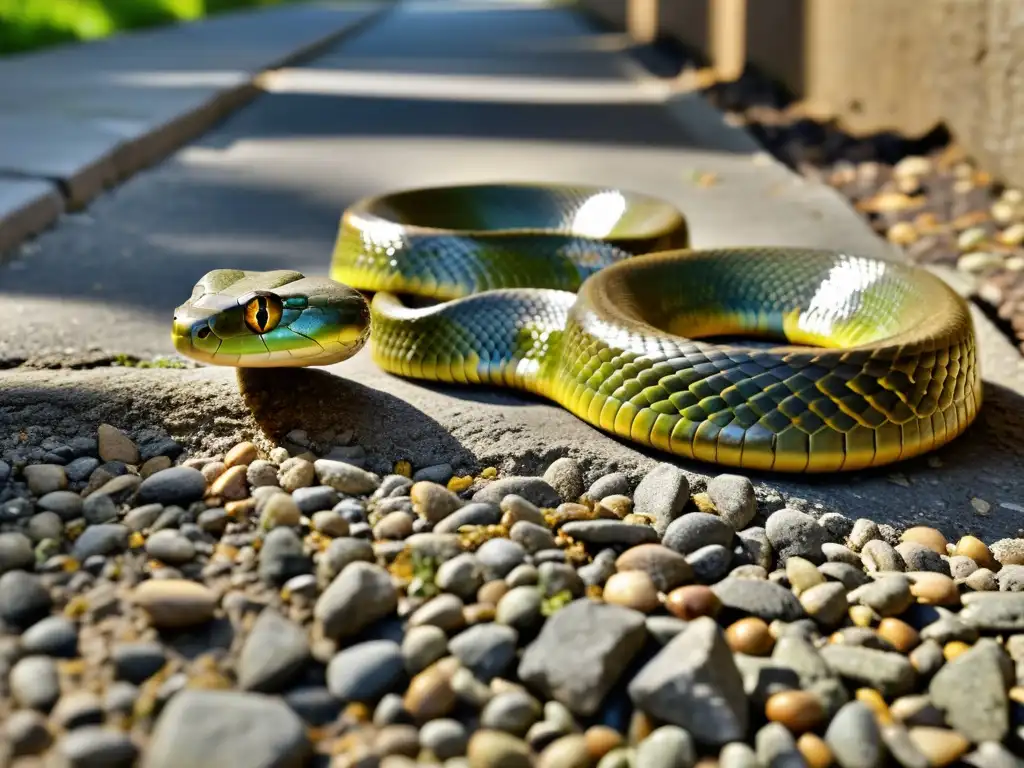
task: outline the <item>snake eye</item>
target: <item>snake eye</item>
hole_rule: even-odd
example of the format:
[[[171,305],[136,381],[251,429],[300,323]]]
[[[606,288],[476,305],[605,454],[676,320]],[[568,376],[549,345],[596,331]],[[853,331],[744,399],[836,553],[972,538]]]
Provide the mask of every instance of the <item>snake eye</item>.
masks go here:
[[[207,326],[203,326],[205,327],[199,329],[196,334],[199,339],[205,339],[210,335],[211,329]]]
[[[282,313],[282,302],[278,297],[272,294],[258,294],[246,303],[244,310],[244,317],[246,325],[255,333],[262,334],[269,332],[276,328],[281,319]]]

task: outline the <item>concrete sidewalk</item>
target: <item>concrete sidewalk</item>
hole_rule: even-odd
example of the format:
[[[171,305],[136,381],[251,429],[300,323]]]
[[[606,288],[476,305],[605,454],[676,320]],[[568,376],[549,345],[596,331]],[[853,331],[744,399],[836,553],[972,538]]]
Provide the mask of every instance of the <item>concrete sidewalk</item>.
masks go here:
[[[0,58],[0,252],[50,224],[66,208],[80,208],[107,187],[159,159],[196,136],[258,93],[252,80],[262,71],[299,60],[387,10],[391,3],[386,0],[339,1],[223,15],[203,21],[126,34],[81,45],[61,46],[23,55]]]
[[[259,78],[266,93],[159,166],[141,173],[31,243],[22,256],[0,270],[0,298],[8,320],[0,337],[0,359],[9,367],[53,357],[85,365],[121,352],[145,357],[171,353],[167,329],[171,313],[201,274],[214,267],[291,268],[325,275],[340,212],[359,197],[397,187],[504,179],[612,184],[661,195],[688,213],[696,246],[764,243],[840,247],[871,255],[897,257],[832,190],[804,181],[761,153],[745,133],[729,127],[704,101],[645,75],[623,51],[623,39],[599,33],[571,9],[507,0],[409,0],[307,64],[275,70]],[[386,376],[364,354],[323,374],[312,371],[266,373],[270,397],[257,426],[270,431],[352,429],[377,472],[404,458],[417,467],[446,462],[468,470],[492,464],[507,472],[535,472],[560,455],[574,455],[592,475],[616,468],[636,476],[663,458],[602,435],[555,406],[497,391],[423,386]],[[1019,438],[1024,428],[1024,379],[1017,351],[978,314],[989,400],[975,429],[937,456],[854,477],[805,479],[757,477],[760,493],[818,510],[833,509],[901,524],[931,523],[951,535],[967,531],[991,537],[1015,535],[1021,525],[1024,455]],[[133,429],[165,428],[190,445],[213,451],[257,427],[229,369],[161,370],[101,368],[83,371],[13,370],[0,380],[0,452],[17,448],[6,436],[26,424],[42,427],[32,435],[93,429],[101,419]],[[686,463],[696,486],[721,469]]]

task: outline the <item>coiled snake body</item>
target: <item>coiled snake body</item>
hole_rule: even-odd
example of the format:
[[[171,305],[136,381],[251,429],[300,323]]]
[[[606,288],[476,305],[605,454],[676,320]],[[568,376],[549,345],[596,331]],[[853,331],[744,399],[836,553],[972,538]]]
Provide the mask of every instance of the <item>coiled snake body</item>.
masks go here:
[[[585,421],[611,434],[673,454],[732,467],[783,472],[826,472],[878,466],[922,454],[955,439],[974,420],[983,400],[973,326],[966,303],[935,275],[913,267],[835,251],[782,247],[690,249],[685,217],[664,201],[618,189],[508,184],[410,190],[363,200],[344,211],[329,279],[287,271],[215,270],[205,275],[175,314],[172,338],[178,352],[206,363],[242,367],[328,365],[351,357],[369,338],[374,361],[399,376],[447,382],[515,387],[551,399]],[[775,344],[715,340],[726,336],[759,337]],[[426,306],[406,306],[399,294],[434,301]],[[359,291],[376,292],[369,305]]]

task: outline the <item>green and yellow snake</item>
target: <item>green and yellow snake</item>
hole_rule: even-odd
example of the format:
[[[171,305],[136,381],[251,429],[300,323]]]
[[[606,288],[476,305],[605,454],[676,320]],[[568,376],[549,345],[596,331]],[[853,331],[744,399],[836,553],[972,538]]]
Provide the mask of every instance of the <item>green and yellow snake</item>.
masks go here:
[[[414,189],[362,200],[343,212],[329,279],[286,270],[261,272],[221,269],[207,273],[175,313],[172,336],[177,352],[205,363],[241,367],[325,366],[350,358],[370,337],[373,360],[387,372],[416,379],[513,387],[548,398],[603,431],[678,456],[739,468],[785,472],[827,472],[879,466],[934,450],[964,432],[980,410],[982,393],[973,324],[966,302],[936,276],[920,268],[834,251],[786,247],[690,249],[686,219],[675,207],[649,196],[611,188],[516,183]],[[761,337],[751,342],[716,339],[724,336]],[[405,305],[399,295],[418,297],[417,306]],[[375,293],[368,304],[361,291]]]

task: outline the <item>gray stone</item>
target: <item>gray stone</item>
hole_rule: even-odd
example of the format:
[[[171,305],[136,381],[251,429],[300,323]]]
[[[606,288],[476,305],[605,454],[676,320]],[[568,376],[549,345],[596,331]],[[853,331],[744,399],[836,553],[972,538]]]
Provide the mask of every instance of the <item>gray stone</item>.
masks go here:
[[[313,566],[311,558],[306,554],[302,541],[291,527],[275,527],[266,534],[259,555],[258,575],[265,583],[280,587],[291,578],[312,572]]]
[[[27,655],[42,655],[60,658],[75,658],[78,654],[78,627],[74,622],[63,616],[47,616],[29,627],[21,636],[21,646]],[[3,600],[2,594],[4,589],[3,581],[0,577],[0,604]],[[4,614],[0,610],[0,618]]]
[[[38,497],[44,496],[49,493],[66,488],[67,484],[66,474],[63,466],[52,464],[35,464],[24,467],[23,475],[31,493]]]
[[[793,670],[798,675],[801,687],[808,688],[820,681],[831,678],[835,674],[821,655],[818,649],[806,638],[796,633],[785,633],[777,639],[771,658],[772,662]]]
[[[474,553],[466,552],[446,561],[439,566],[435,575],[435,584],[444,591],[456,594],[465,601],[469,601],[474,598],[479,588],[484,582],[483,568],[477,559]]]
[[[808,514],[789,508],[783,508],[771,514],[765,523],[765,531],[781,567],[791,555],[802,557],[817,565],[825,561],[825,557],[821,547],[828,541],[826,531]]]
[[[400,646],[392,640],[371,640],[352,646],[341,651],[332,658],[327,669],[327,686],[333,696],[343,702],[366,702],[373,703],[398,686],[404,674],[404,664]]]
[[[314,616],[320,622],[325,636],[337,640],[353,636],[380,619],[393,613],[397,607],[397,593],[388,571],[374,564],[358,561],[348,564],[322,593],[314,608]]]
[[[515,660],[519,633],[512,627],[494,623],[483,623],[471,627],[452,638],[447,645],[451,653],[480,680],[488,682],[495,677],[502,676]]]
[[[653,526],[659,536],[663,536],[672,521],[678,518],[690,497],[690,485],[686,474],[674,464],[660,463],[646,474],[637,486],[633,494],[634,510],[637,514],[645,515],[653,519]]]
[[[13,570],[0,575],[0,620],[14,627],[25,629],[45,617],[49,612],[52,605],[51,595],[38,577],[31,573],[20,570]]]
[[[500,522],[502,514],[499,505],[489,502],[471,502],[448,515],[435,524],[433,531],[437,533],[456,533],[462,525],[495,525]]]
[[[719,753],[719,765],[723,768],[763,768],[758,761],[757,756],[753,748],[741,741],[735,741],[724,746]]]
[[[117,519],[118,515],[118,508],[111,496],[104,494],[93,494],[85,499],[82,508],[82,515],[88,523],[92,525],[111,522]]]
[[[930,571],[950,575],[950,567],[946,560],[937,552],[916,542],[910,541],[905,541],[898,544],[895,548],[902,558],[907,571]]]
[[[799,600],[808,615],[825,628],[835,628],[847,615],[848,607],[846,587],[842,583],[834,582],[827,582],[813,586],[801,593]]]
[[[907,657],[899,653],[878,650],[871,648],[837,644],[828,644],[820,650],[821,655],[829,666],[839,675],[858,684],[877,689],[886,697],[893,697],[908,694],[913,690],[917,675],[913,667]]]
[[[631,546],[647,543],[656,543],[659,537],[655,529],[649,525],[628,523],[620,520],[598,519],[573,521],[561,525],[561,531],[574,539],[593,545],[612,546],[610,545]]]
[[[554,461],[544,472],[543,478],[558,494],[562,501],[569,502],[576,502],[584,493],[584,481],[582,472],[578,463],[573,458],[563,457]]]
[[[23,707],[48,712],[58,700],[61,692],[56,662],[47,656],[25,656],[15,663],[11,669],[8,682],[13,699]]]
[[[866,542],[861,552],[861,559],[863,567],[870,573],[889,572],[898,572],[906,570],[906,565],[902,557],[895,547],[886,541],[879,539]]]
[[[31,539],[19,532],[8,532],[0,534],[0,574],[15,570],[32,570],[36,564]]]
[[[37,754],[47,749],[53,740],[48,728],[45,716],[33,710],[22,709],[10,713],[7,717],[1,732],[9,747],[12,756],[21,756]]]
[[[320,511],[330,510],[337,504],[340,499],[336,490],[328,485],[298,488],[292,494],[292,498],[302,513],[308,516]]]
[[[700,548],[686,556],[687,563],[691,566],[695,581],[700,584],[713,584],[726,577],[729,573],[732,560],[732,552],[724,546],[717,544],[712,544]]]
[[[637,746],[636,757],[636,765],[646,768],[692,768],[696,763],[696,749],[692,736],[684,729],[674,725],[664,725],[654,730]]]
[[[587,716],[595,713],[606,695],[644,644],[646,637],[643,614],[627,608],[579,598],[563,607],[547,620],[537,638],[524,651],[518,669],[519,679],[548,698],[557,700],[579,715]],[[511,592],[502,597],[503,603]]]
[[[100,464],[99,459],[89,456],[83,456],[74,460],[65,466],[65,473],[70,481],[76,483],[85,481]]]
[[[553,533],[547,527],[523,520],[515,522],[509,531],[509,538],[523,546],[527,552],[532,554],[541,550],[555,548],[555,539]]]
[[[599,501],[608,496],[617,495],[631,496],[631,486],[629,478],[622,472],[612,472],[595,480],[584,494],[593,501]]]
[[[914,599],[910,589],[911,583],[908,577],[898,574],[892,574],[877,579],[853,590],[848,593],[847,598],[851,605],[863,605],[869,607],[883,617],[900,615],[913,603]]]
[[[59,490],[46,494],[35,502],[40,509],[58,514],[62,520],[67,521],[82,515],[83,505],[83,499],[79,494],[65,490]]]
[[[89,726],[102,725],[105,715],[100,698],[93,692],[85,689],[65,692],[60,698],[54,707],[50,715],[51,722],[60,730],[71,730]]]
[[[625,551],[615,562],[616,570],[641,570],[648,574],[659,591],[667,593],[676,587],[689,583],[693,580],[693,568],[682,555],[660,544],[641,544]]]
[[[489,700],[481,713],[480,722],[481,728],[503,731],[521,737],[525,736],[530,727],[537,721],[542,712],[540,703],[526,692],[513,690],[499,693]]]
[[[522,586],[513,588],[500,598],[496,607],[495,618],[496,623],[510,626],[521,632],[528,632],[543,620],[541,612],[542,597],[540,591],[534,586]]]
[[[437,626],[446,632],[453,632],[461,629],[465,626],[464,607],[463,601],[455,594],[442,593],[431,598],[411,614],[408,618],[407,624],[411,626],[432,625]]]
[[[303,722],[282,700],[262,694],[215,690],[186,690],[174,695],[158,717],[151,739],[146,749],[145,768],[180,768],[190,766],[244,765],[265,768],[299,768],[306,765],[312,750]]]
[[[99,725],[89,725],[73,730],[62,737],[55,747],[61,765],[71,768],[131,768],[135,765],[139,750],[128,734],[121,731]]]
[[[90,526],[76,539],[72,551],[73,557],[82,562],[93,556],[108,556],[127,551],[129,538],[131,532],[127,527],[121,524],[110,523]]]
[[[1000,591],[1007,592],[1019,592],[1024,591],[1024,565],[1011,564],[1003,566],[995,577]]]
[[[486,579],[501,579],[524,561],[526,554],[524,547],[518,543],[505,538],[491,538],[483,543],[476,551],[477,560],[481,565]]]
[[[683,555],[687,555],[703,547],[716,544],[727,547],[731,546],[735,533],[731,527],[716,515],[702,512],[692,512],[679,517],[668,526],[662,540],[662,544]]]
[[[751,564],[758,565],[768,571],[772,569],[773,561],[773,554],[771,546],[764,528],[760,527],[752,527],[738,532],[736,550],[741,552]]]
[[[163,668],[167,661],[166,651],[160,643],[149,641],[138,641],[136,642],[118,642],[113,645],[110,654],[114,669],[115,679],[128,682],[139,686]]]
[[[48,539],[58,541],[63,537],[64,525],[60,517],[55,512],[41,512],[29,518],[26,528],[27,535],[36,543]]]
[[[157,503],[165,505],[185,505],[203,498],[206,488],[206,481],[199,469],[183,466],[176,466],[156,472],[143,480],[138,488],[137,499],[140,504]]]
[[[753,485],[749,479],[739,475],[726,473],[717,476],[708,481],[706,492],[720,517],[736,531],[743,530],[753,519],[758,509]]]
[[[402,642],[401,649],[405,669],[410,678],[448,654],[448,638],[446,632],[439,627],[428,624],[410,627],[406,632]]]
[[[841,583],[849,593],[860,587],[872,583],[872,579],[859,566],[859,559],[857,564],[853,564],[843,561],[831,561],[823,563],[818,567],[819,572],[829,580]],[[907,587],[909,592],[909,581]]]
[[[454,469],[450,463],[442,463],[421,468],[414,472],[411,480],[413,483],[423,481],[433,482],[438,484],[445,485],[454,475]]]
[[[725,608],[732,610],[744,615],[753,615],[769,622],[776,620],[787,622],[795,621],[805,616],[805,612],[797,597],[789,590],[775,582],[733,578],[726,578],[711,587]]]
[[[806,763],[797,748],[795,739],[788,729],[780,723],[770,722],[759,728],[755,736],[755,749],[759,763],[763,766],[770,766],[774,768],[804,768]]]
[[[852,701],[842,706],[825,731],[825,740],[841,768],[878,768],[883,764],[885,755],[880,730],[873,713],[867,705],[859,701]]]
[[[297,677],[310,657],[310,647],[305,629],[269,607],[261,611],[243,645],[238,660],[238,685],[244,690],[272,693],[286,689]]]
[[[645,621],[645,625],[650,636],[660,645],[665,645],[688,626],[688,622],[674,616],[666,615],[659,615],[655,614],[647,617]]]
[[[146,553],[152,558],[172,566],[180,565],[190,561],[196,556],[196,548],[191,540],[172,529],[168,529],[155,532],[146,540],[145,547]]]
[[[518,476],[511,476],[494,481],[474,494],[472,500],[489,502],[499,504],[506,495],[517,495],[541,508],[556,508],[561,501],[560,495],[553,487],[540,477]]]
[[[314,464],[316,476],[321,484],[329,486],[339,493],[350,495],[367,495],[375,491],[380,484],[380,479],[377,475],[345,462],[326,459],[318,459]]]
[[[963,607],[958,615],[962,621],[982,631],[999,632],[1013,632],[1024,630],[1024,592],[976,592],[963,594],[961,600]]]
[[[468,741],[468,735],[466,727],[458,721],[450,718],[438,718],[425,723],[420,730],[420,742],[423,748],[430,751],[438,760],[448,760],[464,755]]]
[[[741,675],[735,664],[732,654],[717,623],[709,617],[700,617],[660,650],[658,654],[641,669],[628,686],[629,695],[636,706],[659,720],[686,729],[698,742],[718,746],[743,738],[749,721],[748,704]]]
[[[1003,745],[993,742],[987,742],[978,745],[976,749],[961,758],[963,763],[974,768],[1020,768],[1020,760]]]
[[[1008,691],[1015,683],[1014,666],[1012,660],[995,640],[985,638],[940,668],[931,681],[928,690],[932,702],[945,713],[946,722],[962,734],[969,734],[972,742],[1003,741],[1010,728],[1010,706]]]
[[[326,579],[332,579],[352,562],[373,562],[375,558],[372,544],[366,540],[355,538],[342,538],[333,540],[322,554],[317,567],[320,574]]]

